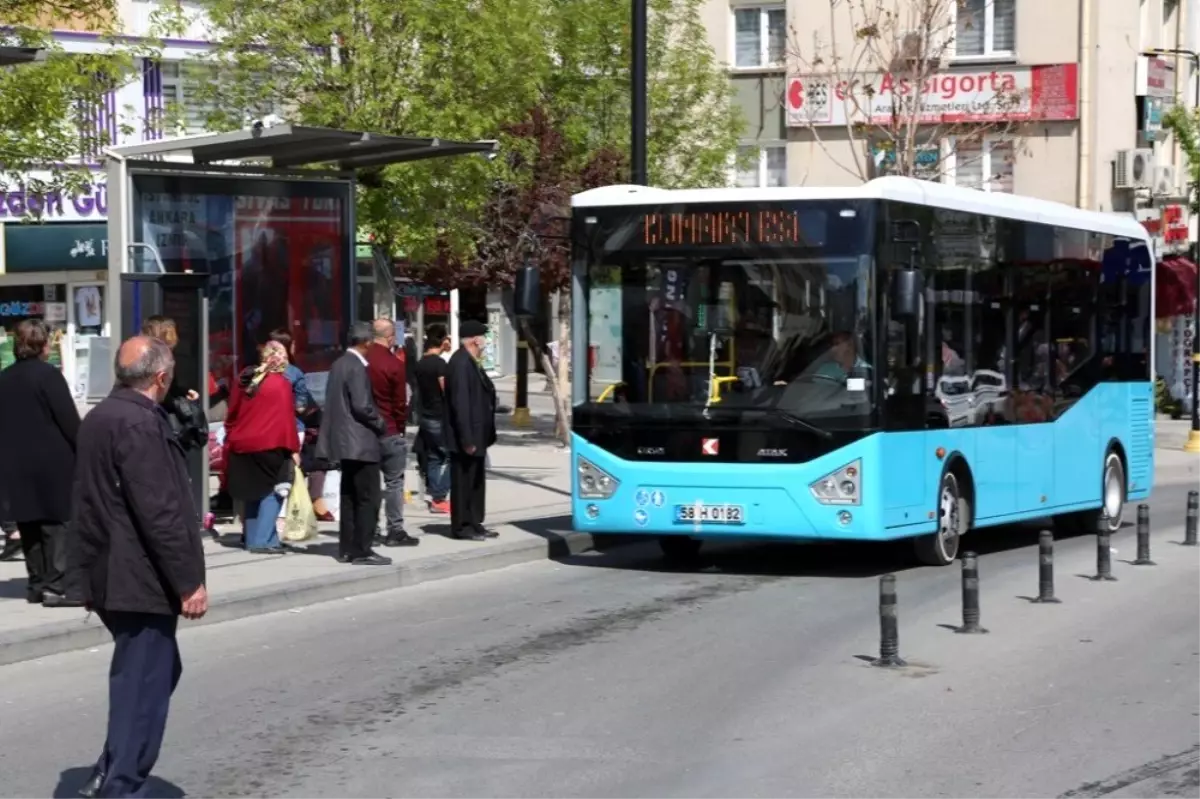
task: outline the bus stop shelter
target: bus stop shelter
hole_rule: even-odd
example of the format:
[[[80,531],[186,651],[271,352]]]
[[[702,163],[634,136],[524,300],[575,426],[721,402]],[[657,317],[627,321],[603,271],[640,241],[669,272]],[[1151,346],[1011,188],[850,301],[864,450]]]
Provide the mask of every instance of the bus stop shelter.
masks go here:
[[[256,360],[257,349],[273,329],[286,328],[295,343],[295,360],[320,398],[328,368],[341,352],[347,325],[356,317],[356,180],[362,170],[434,158],[471,155],[491,158],[498,146],[495,141],[462,142],[290,125],[256,126],[242,130],[148,141],[106,149],[108,200],[108,271],[104,305],[111,337],[92,339],[86,352],[88,396],[99,399],[112,386],[112,356],[118,341],[137,332],[150,315],[169,315],[177,324],[176,370],[180,386],[197,390],[206,409],[210,384],[232,383],[238,369]],[[195,477],[208,470],[205,464],[195,464]]]

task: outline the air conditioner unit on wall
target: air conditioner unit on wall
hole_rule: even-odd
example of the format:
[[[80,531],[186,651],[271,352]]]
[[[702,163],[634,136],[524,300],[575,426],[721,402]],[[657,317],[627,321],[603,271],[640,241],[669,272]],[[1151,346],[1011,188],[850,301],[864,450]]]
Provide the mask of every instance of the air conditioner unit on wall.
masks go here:
[[[1131,189],[1150,188],[1154,176],[1153,161],[1153,152],[1149,147],[1117,151],[1114,172],[1114,189]]]
[[[1159,196],[1176,196],[1179,194],[1178,185],[1176,179],[1176,168],[1172,165],[1155,165],[1154,170],[1154,176],[1152,188],[1152,194]]]

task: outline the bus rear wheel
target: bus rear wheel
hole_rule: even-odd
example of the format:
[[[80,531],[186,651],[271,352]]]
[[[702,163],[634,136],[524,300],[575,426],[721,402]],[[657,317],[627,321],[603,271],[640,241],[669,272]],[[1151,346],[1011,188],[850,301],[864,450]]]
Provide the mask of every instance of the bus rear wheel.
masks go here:
[[[1110,450],[1106,453],[1102,471],[1101,506],[1097,508],[1073,513],[1060,517],[1062,525],[1067,533],[1092,534],[1102,531],[1112,534],[1118,532],[1121,526],[1126,500],[1126,486],[1125,467],[1120,455],[1116,451]]]
[[[702,547],[702,541],[688,536],[676,535],[668,535],[659,537],[659,544],[665,560],[670,563],[688,563],[697,559]]]
[[[922,565],[943,566],[953,563],[957,556],[962,536],[966,533],[970,523],[971,513],[970,504],[961,490],[957,476],[950,470],[943,474],[938,493],[938,526],[936,532],[914,539],[915,556]]]

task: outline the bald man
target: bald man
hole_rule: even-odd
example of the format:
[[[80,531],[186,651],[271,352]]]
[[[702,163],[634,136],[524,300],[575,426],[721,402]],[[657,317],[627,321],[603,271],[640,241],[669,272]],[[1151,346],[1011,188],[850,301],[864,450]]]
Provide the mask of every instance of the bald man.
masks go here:
[[[408,454],[405,436],[407,420],[407,390],[406,365],[397,352],[396,329],[394,323],[387,319],[378,319],[372,324],[373,340],[366,354],[368,372],[376,405],[387,426],[386,435],[380,439],[381,453],[381,467],[384,483],[383,496],[387,527],[383,544],[390,547],[411,546],[418,545],[420,540],[408,534],[404,526],[404,500],[405,472]]]
[[[82,586],[86,605],[96,611],[115,641],[109,678],[109,713],[106,742],[91,779],[81,792],[85,796],[138,797],[156,761],[164,735],[170,699],[183,670],[175,635],[179,615],[195,620],[206,614],[205,564],[197,513],[193,504],[183,449],[174,436],[161,403],[172,385],[174,362],[170,347],[156,339],[140,335],[122,343],[115,360],[116,385],[110,395],[85,416],[79,430],[75,484],[77,550],[70,568],[76,584]]]

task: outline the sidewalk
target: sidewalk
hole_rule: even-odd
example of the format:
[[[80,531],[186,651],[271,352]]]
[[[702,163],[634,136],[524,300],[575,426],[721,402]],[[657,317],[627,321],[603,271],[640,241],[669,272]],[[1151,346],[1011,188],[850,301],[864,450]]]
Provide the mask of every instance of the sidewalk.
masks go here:
[[[454,576],[465,575],[589,549],[592,545],[591,535],[568,532],[570,478],[567,451],[524,431],[505,431],[507,436],[525,440],[517,445],[499,444],[491,450],[487,524],[501,536],[483,543],[448,539],[448,517],[431,515],[416,495],[420,486],[412,470],[405,485],[414,492],[414,501],[406,506],[406,527],[422,541],[418,548],[379,549],[396,561],[391,567],[358,567],[336,563],[336,524],[322,524],[322,535],[307,545],[305,552],[276,556],[252,555],[235,546],[240,528],[232,524],[217,525],[223,534],[221,542],[205,539],[211,607],[202,623],[213,623]],[[110,637],[96,618],[79,609],[52,609],[26,603],[24,596],[26,582],[23,561],[0,563],[0,665],[107,643]]]

